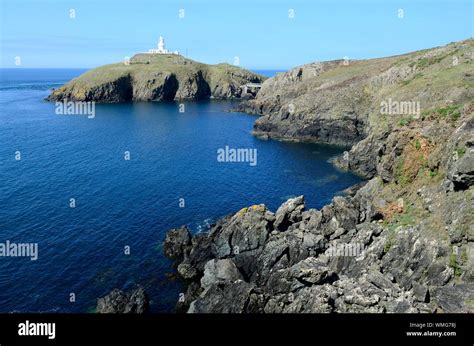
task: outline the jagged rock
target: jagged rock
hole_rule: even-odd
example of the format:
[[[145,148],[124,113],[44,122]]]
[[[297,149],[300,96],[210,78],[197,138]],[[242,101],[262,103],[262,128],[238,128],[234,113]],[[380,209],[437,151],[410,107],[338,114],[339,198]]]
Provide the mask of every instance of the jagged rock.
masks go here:
[[[270,296],[292,292],[294,292],[302,288],[325,283],[335,279],[334,274],[322,263],[313,257],[309,257],[288,268],[271,272],[268,282],[265,286],[265,292]]]
[[[412,302],[408,301],[408,300],[401,297],[387,303],[386,306],[386,312],[391,313],[415,313],[419,311],[415,308],[414,309]]]
[[[178,273],[185,279],[189,280],[198,277],[199,273],[197,269],[194,266],[187,262],[183,262],[178,265],[177,268]]]
[[[452,276],[453,272],[446,262],[445,253],[446,250],[435,241],[422,238],[418,229],[410,227],[409,228],[397,230],[395,238],[387,239],[387,244],[388,250],[381,260],[381,267],[384,273],[391,273],[399,284],[407,290],[411,288],[413,282],[417,282],[437,286],[446,284]],[[393,244],[391,247],[388,244]]]
[[[439,306],[443,312],[452,313],[474,313],[474,284],[459,284],[461,285],[439,287],[433,290],[432,298]]]
[[[243,281],[240,280],[233,283],[225,282],[227,283],[215,283],[208,287],[198,299],[192,302],[187,313],[206,313],[210,312],[219,313],[240,313],[245,312],[245,309],[249,301],[249,298],[254,286]]]
[[[447,178],[451,183],[450,188],[454,190],[463,190],[467,189],[474,184],[474,125],[472,119],[464,123],[461,127],[456,130],[455,139],[453,140],[454,144],[454,150],[449,161]]]
[[[430,298],[429,295],[429,291],[427,287],[427,286],[417,283],[418,282],[413,282],[413,292],[416,299],[421,302],[428,302]]]
[[[351,202],[347,198],[336,196],[331,204],[326,206],[322,208],[322,233],[326,236],[330,236],[341,228],[345,230],[349,230],[355,227],[356,223],[358,222],[359,214],[357,210]]]
[[[174,259],[184,256],[185,252],[191,243],[191,235],[187,227],[183,225],[183,227],[169,231],[166,235],[163,247],[165,256]]]
[[[302,213],[305,207],[304,202],[304,196],[298,196],[298,197],[290,199],[279,207],[275,214],[274,228],[279,231],[283,231],[287,230],[290,225],[297,222],[301,221],[302,217]]]
[[[284,232],[275,231],[275,216],[263,206],[248,208],[218,221],[209,234],[200,234],[193,237],[191,249],[177,269],[184,277],[200,283],[187,296],[188,312],[392,312],[397,313],[434,311],[437,307],[430,302],[428,287],[442,287],[451,280],[453,273],[446,260],[448,251],[445,246],[423,236],[416,227],[400,227],[395,234],[383,229],[382,224],[367,222],[360,223],[360,214],[367,211],[360,198],[353,201],[347,198],[337,197],[321,211],[297,211],[298,217],[287,217],[289,225]],[[330,246],[358,245],[356,253],[342,254],[325,252]],[[286,208],[295,203],[291,200],[278,209],[287,216],[299,208]],[[200,253],[204,255],[190,265],[191,253]],[[230,251],[235,244],[239,244],[244,248],[243,252]],[[340,228],[345,231],[336,238],[331,238]],[[248,241],[251,229],[255,231],[253,240]],[[237,237],[238,242],[233,244],[234,238],[238,234],[246,236]]]
[[[369,222],[373,220],[382,218],[381,209],[385,207],[387,203],[383,198],[379,197],[379,192],[382,186],[382,182],[379,177],[375,177],[368,181],[366,185],[359,190],[355,195],[354,200],[358,203],[359,207],[360,214],[359,221],[367,221]]]
[[[237,280],[241,280],[242,276],[234,263],[231,259],[214,259],[207,262],[204,269],[204,274],[201,280],[201,286],[204,290],[216,283],[229,282],[233,282]]]
[[[211,230],[212,245],[213,253],[219,258],[223,258],[232,254],[241,253],[247,251],[253,250],[259,247],[263,246],[271,229],[274,218],[273,214],[268,211],[264,205],[256,205],[243,209],[234,215],[218,228]]]
[[[143,288],[140,287],[127,293],[118,289],[115,289],[105,296],[98,299],[96,311],[98,313],[133,313],[142,314],[148,312],[149,306],[149,300]]]
[[[191,303],[198,298],[202,291],[202,289],[199,282],[191,281],[188,286],[184,295],[183,299],[179,299],[176,305],[175,309],[177,313],[186,313]]]
[[[322,285],[320,286],[314,286],[303,288],[296,293],[290,292],[286,294],[281,294],[272,296],[265,305],[264,310],[265,313],[329,313],[333,311],[333,305],[337,295],[337,291],[332,285]]]
[[[212,258],[211,240],[209,239],[208,235],[203,233],[199,233],[192,237],[191,241],[190,250],[184,253],[184,260],[179,264],[177,269],[181,276],[186,279],[191,279],[196,278],[203,273],[205,264]]]

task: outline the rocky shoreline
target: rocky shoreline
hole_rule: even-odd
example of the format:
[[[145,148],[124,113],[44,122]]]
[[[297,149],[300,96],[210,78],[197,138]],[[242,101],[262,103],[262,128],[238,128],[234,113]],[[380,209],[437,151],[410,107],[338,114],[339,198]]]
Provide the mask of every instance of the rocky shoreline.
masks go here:
[[[351,170],[367,179],[366,184],[355,187],[346,197],[338,196],[320,210],[305,208],[303,196],[290,199],[273,212],[261,204],[248,207],[221,219],[206,233],[192,235],[186,226],[169,231],[164,242],[165,255],[176,260],[177,273],[187,282],[187,292],[177,304],[177,312],[202,313],[314,313],[347,312],[402,313],[474,312],[474,76],[472,72],[473,39],[441,47],[394,57],[347,63],[339,61],[306,65],[266,80],[255,99],[241,104],[240,111],[261,115],[254,125],[254,133],[272,138],[349,145],[351,149],[333,162],[340,168]],[[411,114],[385,114],[379,109],[384,100],[421,103],[423,112]]]

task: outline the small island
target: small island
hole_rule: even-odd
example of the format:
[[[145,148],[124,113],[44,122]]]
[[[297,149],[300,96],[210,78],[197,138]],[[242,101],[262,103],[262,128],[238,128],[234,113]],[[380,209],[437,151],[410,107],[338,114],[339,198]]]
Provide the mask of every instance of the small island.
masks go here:
[[[120,63],[111,64],[99,67],[89,71],[52,92],[47,98],[48,101],[92,101],[106,103],[141,101],[166,101],[220,99],[253,98],[256,93],[256,88],[252,87],[248,88],[247,84],[262,83],[266,77],[236,66],[225,63],[213,65],[204,64],[184,57],[177,52],[170,52],[164,48],[164,39],[160,37],[157,49],[151,49],[145,53],[139,53]]]

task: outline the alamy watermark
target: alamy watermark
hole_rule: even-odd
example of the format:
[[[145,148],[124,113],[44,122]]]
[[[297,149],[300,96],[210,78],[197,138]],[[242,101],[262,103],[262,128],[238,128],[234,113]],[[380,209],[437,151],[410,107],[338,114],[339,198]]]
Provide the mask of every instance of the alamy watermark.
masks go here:
[[[55,334],[56,328],[56,324],[53,322],[31,322],[27,320],[23,323],[18,323],[18,336],[45,336],[49,339],[55,339],[56,333]]]
[[[55,114],[62,115],[87,115],[89,119],[95,118],[95,101],[69,101],[65,99],[59,103],[59,101],[55,103]]]
[[[219,148],[217,151],[217,162],[244,162],[249,163],[250,166],[256,166],[257,162],[257,148],[230,148],[229,146],[225,146],[225,148]]]
[[[35,261],[38,259],[38,243],[16,243],[6,240],[6,243],[0,243],[0,257],[30,257],[30,260]]]
[[[332,257],[357,257],[361,256],[364,257],[365,252],[364,247],[362,243],[341,243],[330,246],[325,252],[325,255]]]
[[[386,115],[412,115],[417,119],[420,115],[420,101],[399,101],[393,100],[390,98],[386,101],[382,101],[380,105],[380,113]]]

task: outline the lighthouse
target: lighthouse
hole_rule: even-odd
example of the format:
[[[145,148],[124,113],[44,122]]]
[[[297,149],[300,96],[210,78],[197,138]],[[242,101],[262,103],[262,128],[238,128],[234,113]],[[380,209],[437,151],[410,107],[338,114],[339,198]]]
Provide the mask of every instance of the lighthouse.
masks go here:
[[[148,52],[148,53],[153,54],[174,54],[179,55],[178,51],[173,52],[169,51],[165,48],[165,44],[163,36],[160,36],[158,42],[157,49],[150,49]]]
[[[161,36],[159,37],[158,48],[158,53],[165,54],[169,53],[168,52],[165,48],[165,45],[163,36]]]

